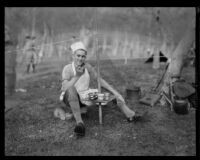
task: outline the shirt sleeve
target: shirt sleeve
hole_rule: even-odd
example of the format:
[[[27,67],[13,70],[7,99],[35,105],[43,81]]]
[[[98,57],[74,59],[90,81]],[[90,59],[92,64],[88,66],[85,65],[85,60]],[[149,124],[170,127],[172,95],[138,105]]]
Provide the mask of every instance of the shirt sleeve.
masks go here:
[[[72,76],[71,71],[71,66],[70,65],[66,65],[63,69],[62,74],[62,84],[61,91],[65,91],[67,83],[68,83],[68,80],[69,82]]]
[[[70,72],[71,74],[70,69],[71,66],[70,65],[66,65],[63,69],[62,74],[62,82],[65,80],[70,80],[71,76]]]

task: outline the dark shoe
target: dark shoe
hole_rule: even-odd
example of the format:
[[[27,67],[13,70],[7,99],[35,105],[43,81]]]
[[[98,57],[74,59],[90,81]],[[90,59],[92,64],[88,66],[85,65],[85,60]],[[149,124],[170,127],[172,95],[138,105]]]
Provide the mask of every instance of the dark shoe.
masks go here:
[[[85,134],[85,128],[84,124],[80,122],[80,123],[77,124],[74,130],[75,134],[80,137],[84,136]]]
[[[130,122],[137,122],[141,120],[142,120],[142,116],[140,115],[135,115],[132,117],[127,118],[127,121]]]
[[[141,121],[139,122],[144,121],[142,122],[146,121],[146,119],[145,121],[146,117],[148,117],[149,113],[148,115],[148,111],[145,112],[141,115],[136,113],[133,117],[131,117],[127,118],[127,121],[130,122],[138,122]],[[147,121],[148,121],[148,120],[147,119]]]

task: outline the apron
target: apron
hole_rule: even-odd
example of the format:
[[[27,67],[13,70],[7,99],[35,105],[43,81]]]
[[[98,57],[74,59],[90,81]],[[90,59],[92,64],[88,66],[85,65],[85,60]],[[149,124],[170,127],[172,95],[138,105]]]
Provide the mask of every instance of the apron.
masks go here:
[[[78,93],[83,92],[81,91],[85,91],[89,89],[90,77],[90,76],[87,69],[85,67],[85,71],[84,74],[80,76],[79,80],[74,84],[76,85],[74,85]],[[72,62],[72,67],[74,74],[75,76],[76,74],[76,72],[74,62]]]
[[[90,80],[90,76],[87,69],[85,67],[85,73],[84,71],[83,75],[81,75],[79,79],[75,84],[76,85],[74,85],[79,95],[80,99],[82,103],[87,105],[91,105],[91,102],[82,100],[85,99],[87,94],[88,94],[89,89],[90,91],[89,86]],[[72,62],[72,67],[74,74],[75,76],[76,74],[76,72],[74,62]]]

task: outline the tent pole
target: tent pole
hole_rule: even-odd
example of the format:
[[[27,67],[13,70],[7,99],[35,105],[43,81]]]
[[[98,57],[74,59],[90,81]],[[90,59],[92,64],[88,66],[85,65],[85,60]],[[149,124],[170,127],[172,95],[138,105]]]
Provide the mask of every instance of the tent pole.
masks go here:
[[[101,93],[101,89],[100,78],[100,62],[99,64],[100,58],[98,47],[99,48],[98,44],[99,46],[98,41],[98,37],[97,37],[96,38],[96,55],[97,69],[97,78],[98,88],[98,92]],[[102,124],[102,108],[101,103],[98,103],[99,109],[99,122],[101,126]],[[98,36],[97,20],[97,11],[98,7],[96,10],[96,29],[97,35]]]

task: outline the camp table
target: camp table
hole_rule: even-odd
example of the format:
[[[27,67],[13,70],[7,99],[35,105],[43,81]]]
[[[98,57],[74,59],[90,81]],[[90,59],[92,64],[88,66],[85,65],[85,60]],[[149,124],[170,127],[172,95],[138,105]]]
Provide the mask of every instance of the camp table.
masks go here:
[[[110,95],[108,100],[99,100],[98,98],[93,100],[92,100],[88,98],[83,100],[85,101],[89,101],[93,103],[91,104],[96,104],[99,108],[99,123],[102,124],[102,106],[104,106],[108,104],[110,102],[115,99],[115,96],[114,95]]]

